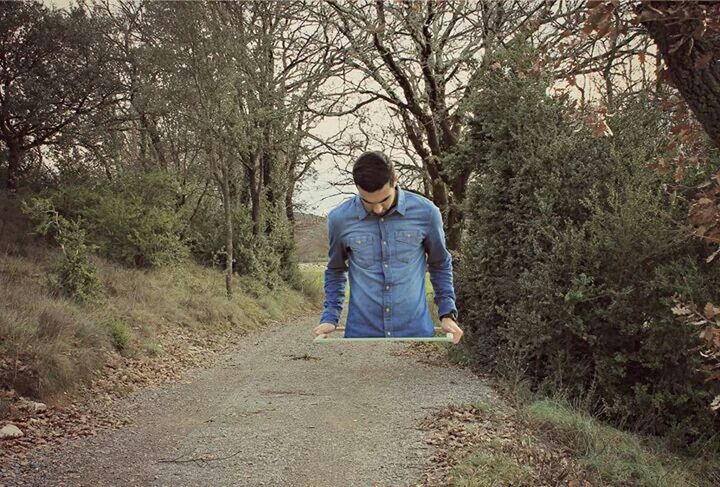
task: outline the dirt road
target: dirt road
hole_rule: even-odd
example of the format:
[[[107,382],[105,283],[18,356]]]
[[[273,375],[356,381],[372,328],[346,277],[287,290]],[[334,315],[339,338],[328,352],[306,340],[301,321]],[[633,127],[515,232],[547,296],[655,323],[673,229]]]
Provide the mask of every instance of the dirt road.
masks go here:
[[[316,321],[305,319],[251,335],[212,368],[194,372],[185,382],[158,389],[144,391],[120,406],[131,414],[135,422],[124,429],[70,442],[64,446],[37,450],[30,458],[19,483],[5,481],[5,485],[162,486],[388,486],[418,484],[430,452],[417,428],[418,421],[442,405],[492,400],[493,392],[479,379],[464,369],[424,364],[402,352],[407,344],[313,345],[310,332]]]

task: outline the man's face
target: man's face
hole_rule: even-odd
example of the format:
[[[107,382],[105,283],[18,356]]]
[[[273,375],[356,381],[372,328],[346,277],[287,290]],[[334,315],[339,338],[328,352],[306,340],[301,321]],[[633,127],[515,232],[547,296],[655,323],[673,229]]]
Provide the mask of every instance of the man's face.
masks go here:
[[[389,210],[394,202],[396,190],[395,189],[396,178],[392,182],[387,184],[375,192],[368,192],[357,186],[358,192],[364,207],[367,211],[379,216],[384,216]]]

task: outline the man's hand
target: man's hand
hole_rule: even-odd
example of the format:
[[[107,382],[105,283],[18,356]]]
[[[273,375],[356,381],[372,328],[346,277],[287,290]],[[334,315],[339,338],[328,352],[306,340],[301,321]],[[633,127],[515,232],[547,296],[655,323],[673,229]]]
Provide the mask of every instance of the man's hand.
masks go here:
[[[334,324],[328,323],[321,323],[321,324],[317,326],[313,329],[313,333],[316,337],[317,336],[330,333],[336,330],[336,326]]]
[[[450,317],[446,317],[441,320],[441,329],[447,333],[451,333],[453,337],[452,342],[454,344],[458,344],[460,340],[463,335],[463,331],[454,320]]]

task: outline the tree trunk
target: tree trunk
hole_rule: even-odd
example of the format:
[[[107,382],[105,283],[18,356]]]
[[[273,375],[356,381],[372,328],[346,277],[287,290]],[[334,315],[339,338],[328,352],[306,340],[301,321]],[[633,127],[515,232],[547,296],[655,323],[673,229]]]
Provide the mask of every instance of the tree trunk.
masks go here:
[[[167,159],[165,153],[166,152],[156,125],[154,120],[144,113],[141,116],[141,122],[149,137],[158,161],[163,171],[168,169]]]
[[[252,232],[254,237],[260,235],[260,199],[262,188],[262,173],[260,165],[260,154],[253,155],[253,168],[248,170],[251,202]]]
[[[459,250],[461,246],[464,212],[463,214],[462,206],[465,200],[470,172],[469,170],[465,170],[456,176],[453,181],[452,192],[452,202],[450,203],[446,221],[446,246],[451,250]]]
[[[7,145],[8,147],[8,163],[9,161],[8,169],[6,187],[9,191],[13,192],[18,190],[23,152],[18,145],[11,143]]]
[[[265,197],[267,202],[268,208],[274,209],[276,196],[274,188],[275,183],[272,172],[273,168],[272,166],[274,161],[272,155],[266,150],[261,158],[262,176],[262,181],[263,183],[262,188],[265,192]],[[273,226],[273,218],[266,218],[264,231],[266,235],[271,235],[274,229]]]
[[[286,215],[290,224],[291,231],[294,233],[295,218],[293,209],[293,205],[294,189],[295,189],[294,184],[289,184],[288,189],[285,195],[285,205]]]
[[[679,21],[676,15],[669,15],[665,17],[659,16],[643,23],[658,46],[668,70],[669,78],[693,111],[696,117],[716,146],[720,148],[720,33],[709,28],[699,35],[704,20],[691,15],[688,19]],[[669,9],[679,9],[683,2],[646,2],[639,5],[640,12],[649,7],[665,12]],[[709,5],[709,15],[720,14],[720,5]]]
[[[233,283],[232,279],[233,269],[233,234],[232,211],[232,200],[230,192],[229,177],[227,169],[223,167],[222,174],[222,192],[224,212],[226,240],[226,267],[225,272],[226,292],[229,299],[233,297]]]

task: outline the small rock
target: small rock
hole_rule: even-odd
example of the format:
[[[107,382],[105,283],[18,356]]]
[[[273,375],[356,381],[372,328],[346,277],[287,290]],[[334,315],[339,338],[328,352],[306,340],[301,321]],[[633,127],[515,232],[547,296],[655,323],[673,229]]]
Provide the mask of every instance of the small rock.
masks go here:
[[[29,400],[23,399],[18,403],[18,407],[20,410],[28,412],[32,414],[37,414],[42,413],[47,411],[47,407],[44,403],[36,402]]]
[[[47,411],[47,407],[46,404],[38,402],[30,401],[29,400],[26,404],[26,408],[31,412],[35,414],[41,413]]]
[[[24,436],[24,433],[16,426],[12,424],[9,424],[0,429],[0,440],[18,438]]]

